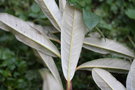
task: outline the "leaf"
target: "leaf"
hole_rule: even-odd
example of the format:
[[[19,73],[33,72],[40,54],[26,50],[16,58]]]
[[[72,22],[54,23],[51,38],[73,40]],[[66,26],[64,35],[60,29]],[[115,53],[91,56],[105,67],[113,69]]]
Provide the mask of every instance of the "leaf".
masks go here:
[[[127,77],[126,86],[127,86],[127,90],[134,90],[135,88],[135,58],[131,66],[129,73]]]
[[[41,75],[43,79],[43,90],[56,90],[57,87],[57,90],[64,90],[60,87],[62,87],[52,75],[49,71],[45,69],[41,69],[40,72]]]
[[[79,58],[82,47],[83,42],[85,33],[85,27],[82,20],[82,16],[81,12],[76,9],[72,7],[71,7],[67,4],[64,11],[62,22],[61,37],[61,49],[62,67],[64,75],[67,81],[69,81],[73,78],[75,71]]]
[[[62,85],[62,84],[59,74],[58,70],[52,57],[50,56],[48,56],[40,52],[38,52],[39,56],[41,57],[43,61],[51,72],[52,74],[58,82],[60,85],[61,83],[61,87]],[[62,89],[63,87],[60,88]]]
[[[89,31],[90,31],[99,23],[100,19],[100,17],[93,13],[87,10],[83,9],[83,20],[86,26],[88,27]]]
[[[81,70],[79,69],[84,70],[92,70],[94,68],[100,68],[105,69],[111,72],[123,73],[127,72],[126,73],[129,71],[130,67],[130,62],[125,60],[112,58],[103,58],[95,60],[94,60],[86,62],[87,63],[82,64],[76,68],[78,69],[76,70]]]
[[[45,26],[43,27],[39,25],[37,25],[31,22],[28,22],[29,25],[41,33],[45,36],[49,37],[47,38],[54,41],[60,43],[60,40],[52,33],[58,33],[58,31],[52,26]]]
[[[45,33],[49,39],[58,43],[60,43],[60,42],[59,38],[54,35],[53,33],[57,33],[55,31],[57,29],[54,28],[50,26],[51,27],[47,26],[45,27],[44,28],[44,29],[42,33]],[[51,30],[55,29],[54,31],[53,31]]]
[[[62,16],[60,11],[55,1],[56,0],[36,0],[36,1],[39,5],[43,12],[48,18],[54,26],[56,29],[60,31],[61,27],[61,19],[62,21],[61,17],[62,19],[61,15]]]
[[[92,76],[95,82],[98,86],[98,88],[99,86],[101,90],[126,90],[124,86],[118,81],[117,81],[115,77],[114,77],[108,72],[106,70],[94,68],[93,70],[92,68]]]
[[[66,4],[66,0],[59,0],[59,5],[61,12],[63,12]]]
[[[68,0],[68,1],[70,5],[75,7],[79,9],[88,8],[90,8],[91,2],[91,0]]]
[[[113,40],[108,39],[104,38],[100,39],[96,38],[94,38],[88,37],[90,38],[85,38],[84,42],[84,46],[83,47],[85,48],[93,51],[96,52],[103,54],[107,54],[112,53],[117,54],[128,57],[133,58],[134,58],[134,54],[130,49],[119,43]]]
[[[43,29],[44,27],[44,31],[47,35],[48,33],[55,34],[60,33],[52,26],[44,26]]]
[[[0,21],[0,29],[7,31],[9,31],[10,28],[8,27]]]
[[[41,12],[40,11],[40,9],[39,6],[35,3],[33,3],[31,7],[30,7],[32,12],[37,13]]]
[[[135,20],[135,9],[129,9],[125,12],[128,17]]]
[[[52,26],[44,26],[38,25],[32,22],[27,22],[30,26],[43,33],[44,31],[46,34],[50,33],[55,34],[60,32],[56,30],[58,29],[56,29]]]
[[[50,41],[49,40],[45,35],[41,35],[43,34],[37,31],[37,30],[33,28],[26,22],[22,20],[11,15],[5,13],[1,13],[0,16],[0,24],[1,22],[4,26],[5,27],[3,28],[3,26],[0,26],[0,28],[2,27],[2,29],[6,29],[7,30],[8,30],[14,34],[15,34],[15,35],[18,40],[31,47],[42,52],[42,53],[53,56],[56,56],[60,57],[60,56],[59,52],[54,44]]]

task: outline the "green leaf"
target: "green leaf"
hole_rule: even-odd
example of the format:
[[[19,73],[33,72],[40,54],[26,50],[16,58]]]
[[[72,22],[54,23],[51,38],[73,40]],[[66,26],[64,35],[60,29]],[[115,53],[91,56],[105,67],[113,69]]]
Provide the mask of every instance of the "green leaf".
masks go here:
[[[135,9],[129,9],[125,12],[128,17],[135,20]]]
[[[9,59],[13,57],[14,57],[15,54],[13,54],[15,53],[6,48],[0,48],[0,59],[5,59],[3,60]]]
[[[91,1],[92,0],[68,0],[68,1],[70,5],[75,7],[81,9],[85,8],[90,7]]]
[[[89,31],[90,31],[99,23],[100,19],[100,17],[93,13],[87,10],[83,9],[83,19],[86,26],[88,27]]]
[[[33,3],[31,7],[32,12],[36,13],[40,12],[40,10],[39,6],[35,3]]]
[[[1,70],[1,72],[0,72],[3,76],[7,78],[7,77],[11,76],[11,72],[7,70]]]

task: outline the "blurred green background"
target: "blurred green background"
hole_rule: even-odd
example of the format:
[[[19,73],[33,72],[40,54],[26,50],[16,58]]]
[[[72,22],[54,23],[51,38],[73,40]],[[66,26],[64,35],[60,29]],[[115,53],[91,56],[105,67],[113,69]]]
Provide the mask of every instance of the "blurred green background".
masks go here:
[[[15,39],[15,37],[11,34],[0,30],[0,90],[41,90],[42,84],[42,80],[39,74],[38,70],[43,67],[42,65],[37,62],[38,58],[35,56],[33,51],[30,47],[26,46]],[[76,7],[83,8],[88,8],[94,13],[102,18],[100,22],[97,26],[103,33],[105,37],[116,40],[128,46],[132,49],[135,50],[135,0],[69,0],[69,3]],[[34,1],[35,0],[0,0],[0,12],[5,12],[16,16],[24,20],[28,21],[28,20],[41,25],[51,25],[51,24],[47,18],[42,12],[38,6]],[[92,79],[91,74],[91,72],[85,71],[77,71],[73,80],[73,90],[99,90]],[[103,57],[114,57],[111,55],[102,55],[83,49],[80,59],[79,64],[90,60],[97,59]],[[57,60],[57,65],[61,74],[63,82],[65,86],[65,80],[61,71],[60,60]],[[125,84],[125,79],[126,75],[116,75],[116,76],[119,80]]]

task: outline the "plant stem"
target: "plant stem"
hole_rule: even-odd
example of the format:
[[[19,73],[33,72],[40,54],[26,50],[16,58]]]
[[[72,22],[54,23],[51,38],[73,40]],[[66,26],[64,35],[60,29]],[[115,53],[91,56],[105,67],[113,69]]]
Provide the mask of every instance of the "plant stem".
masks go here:
[[[65,90],[72,90],[72,81],[67,81],[67,89]]]
[[[135,44],[133,40],[132,40],[130,36],[128,36],[129,41],[130,41],[134,48],[135,48]]]
[[[105,39],[105,36],[104,35],[102,31],[97,27],[95,27],[96,29],[103,38]],[[107,40],[105,40],[105,41],[106,41]]]

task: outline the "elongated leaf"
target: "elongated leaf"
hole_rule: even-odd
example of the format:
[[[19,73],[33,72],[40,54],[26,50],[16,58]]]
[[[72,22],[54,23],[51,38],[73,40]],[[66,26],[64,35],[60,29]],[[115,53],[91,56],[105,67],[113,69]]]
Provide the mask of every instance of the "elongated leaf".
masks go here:
[[[39,32],[43,34],[43,35],[49,37],[47,38],[56,42],[60,43],[60,41],[54,34],[59,32],[52,26],[43,26],[45,27],[38,25],[37,25],[31,22],[28,22],[28,23],[31,27],[35,29]]]
[[[73,78],[75,71],[79,58],[83,42],[85,33],[85,27],[82,20],[82,16],[81,12],[76,9],[72,7],[71,7],[67,4],[64,11],[63,18],[61,34],[61,47],[62,63],[62,67],[64,74],[65,77],[67,81],[69,81]]]
[[[134,60],[131,66],[129,73],[127,77],[126,86],[127,86],[127,90],[135,90],[135,60]]]
[[[54,56],[58,56],[60,57],[59,51],[57,49],[54,44],[50,41],[49,40],[47,37],[33,28],[26,22],[20,19],[8,14],[2,13],[0,15],[0,23],[4,24],[4,27],[2,26],[0,26],[0,28],[5,29],[7,30],[7,29],[13,33],[14,35],[15,33],[16,38],[20,41],[31,47],[36,49],[48,55]]]
[[[54,27],[60,31],[61,27],[61,19],[62,21],[61,17],[62,19],[61,15],[62,16],[60,11],[55,1],[56,0],[36,0],[37,4],[38,3],[45,15],[47,15],[48,18],[54,26]]]
[[[66,4],[66,0],[59,0],[59,5],[61,12],[63,12]]]
[[[109,72],[105,71],[107,70],[99,69],[96,68],[92,70],[92,76],[94,80],[98,86],[98,88],[99,86],[101,90],[126,90],[124,86],[118,81],[117,81],[115,77],[113,77]]]
[[[43,30],[44,28],[43,33],[47,34],[47,35],[49,39],[54,41],[60,43],[60,42],[59,38],[54,35],[56,33],[59,33],[55,31],[57,30],[56,29],[50,26],[47,26],[43,28]],[[54,34],[53,34],[53,33],[54,33]]]
[[[49,71],[45,69],[41,69],[43,70],[40,70],[40,73],[43,79],[43,90],[64,90],[60,87],[62,87],[61,84],[60,85],[57,81]]]
[[[56,66],[54,61],[52,57],[50,56],[48,56],[40,52],[37,53],[39,54],[46,65],[51,72],[52,74],[61,86],[62,86],[62,84],[59,74],[59,73]],[[63,87],[60,88],[62,89]]]
[[[112,53],[117,54],[128,57],[133,58],[134,58],[134,53],[129,49],[123,45],[115,41],[108,39],[101,38],[103,39],[94,38],[88,37],[90,38],[85,38],[84,42],[84,46],[83,47],[85,48],[99,53],[106,54]]]
[[[90,31],[99,23],[100,19],[100,17],[93,13],[87,10],[83,9],[83,19],[86,26],[88,27],[89,31]]]
[[[7,26],[0,21],[0,29],[7,31],[9,31],[10,27]]]
[[[100,68],[105,69],[111,72],[123,73],[127,72],[126,73],[129,71],[130,67],[130,63],[131,62],[120,59],[107,58],[103,58],[101,59],[93,60],[85,63],[79,66],[78,66],[77,70],[81,69],[88,70],[92,70],[94,68]]]
[[[42,31],[46,33],[46,34],[50,33],[55,34],[60,32],[52,26],[44,26],[38,25],[32,22],[27,22],[28,24],[39,31]]]

